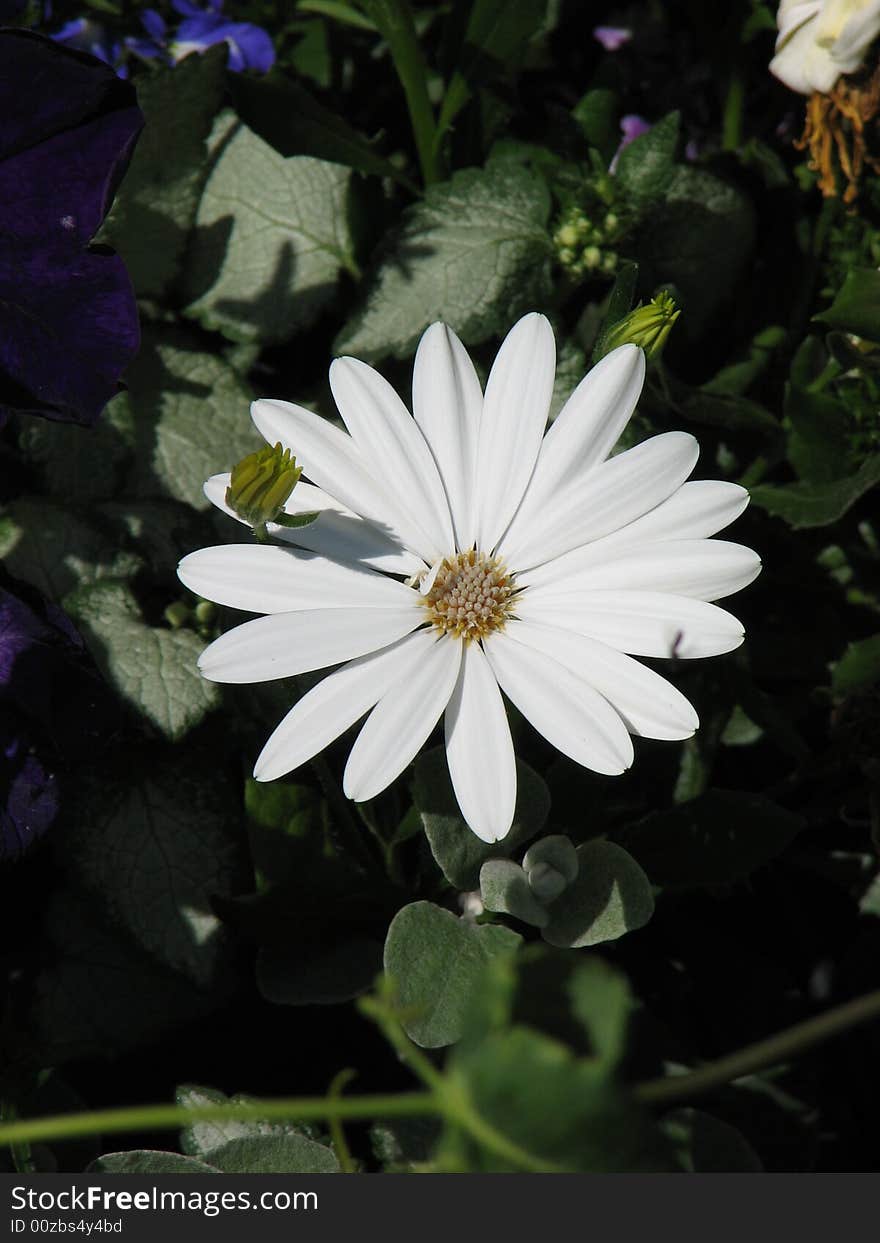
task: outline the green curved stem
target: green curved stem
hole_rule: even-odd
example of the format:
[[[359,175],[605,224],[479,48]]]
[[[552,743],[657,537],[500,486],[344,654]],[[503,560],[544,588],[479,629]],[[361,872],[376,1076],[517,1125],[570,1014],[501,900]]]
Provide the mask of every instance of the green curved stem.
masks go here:
[[[880,990],[878,990],[739,1050],[689,1073],[645,1082],[635,1087],[634,1094],[641,1103],[653,1105],[671,1104],[715,1089],[751,1073],[785,1062],[808,1049],[860,1024],[880,1017]]]

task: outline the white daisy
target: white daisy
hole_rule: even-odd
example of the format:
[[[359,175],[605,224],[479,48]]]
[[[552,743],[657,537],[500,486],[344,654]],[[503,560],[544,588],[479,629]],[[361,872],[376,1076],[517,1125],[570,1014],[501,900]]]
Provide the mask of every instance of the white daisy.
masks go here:
[[[308,410],[280,400],[256,400],[251,417],[269,443],[291,448],[310,483],[298,484],[286,506],[290,513],[321,511],[314,524],[295,530],[269,524],[269,532],[288,546],[249,543],[201,549],[182,560],[179,577],[190,590],[222,605],[267,615],[229,630],[206,649],[199,662],[204,677],[223,683],[261,682],[340,665],[297,702],[271,735],[254,767],[257,780],[277,779],[306,762],[366,714],[344,771],[344,791],[357,802],[375,797],[406,769],[443,715],[450,777],[464,818],[480,839],[503,839],[512,823],[516,793],[514,752],[502,692],[558,750],[598,774],[621,774],[633,761],[632,735],[674,740],[690,737],[699,723],[694,709],[674,686],[632,656],[699,658],[731,651],[743,641],[743,627],[734,617],[710,602],[738,590],[758,575],[760,560],[748,547],[707,538],[732,522],[748,504],[745,489],[723,481],[686,482],[699,455],[693,435],[667,432],[609,458],[639,398],[645,371],[644,354],[632,344],[616,348],[586,375],[545,435],[555,369],[555,343],[547,318],[531,313],[514,325],[498,352],[483,395],[472,361],[453,331],[437,322],[424,333],[415,358],[412,415],[380,373],[351,357],[334,361],[330,384],[348,434]],[[224,510],[229,474],[207,482],[207,497]]]

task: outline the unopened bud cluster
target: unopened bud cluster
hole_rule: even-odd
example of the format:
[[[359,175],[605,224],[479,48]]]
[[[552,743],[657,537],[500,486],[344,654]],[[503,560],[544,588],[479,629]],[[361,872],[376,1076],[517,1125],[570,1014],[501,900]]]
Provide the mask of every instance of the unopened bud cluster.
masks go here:
[[[661,291],[646,305],[639,305],[610,328],[602,341],[603,354],[625,344],[633,344],[642,348],[648,357],[656,356],[662,349],[680,313],[672,296],[667,291]]]
[[[618,212],[597,202],[597,207],[587,210],[580,206],[574,205],[565,210],[558,222],[553,234],[553,241],[559,263],[572,276],[579,279],[589,276],[612,276],[618,267],[619,257],[616,247],[623,235],[623,223]]]

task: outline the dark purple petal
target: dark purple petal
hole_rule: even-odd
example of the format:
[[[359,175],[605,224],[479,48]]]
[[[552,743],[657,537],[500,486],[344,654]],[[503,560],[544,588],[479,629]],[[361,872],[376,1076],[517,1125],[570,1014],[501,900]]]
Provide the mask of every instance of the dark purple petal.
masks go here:
[[[5,791],[5,798],[0,801],[0,862],[18,858],[50,828],[57,814],[59,805],[59,790],[56,776],[47,769],[40,758],[28,749],[26,737],[9,737],[11,721],[0,722],[0,735],[7,734],[0,759],[0,788]]]
[[[121,46],[119,42],[114,40],[105,27],[99,22],[86,18],[78,18],[67,22],[61,29],[50,36],[54,42],[89,53],[108,64],[115,65],[119,57]]]
[[[88,248],[104,217],[144,121],[131,87],[93,57],[24,31],[0,31],[0,413],[11,410],[91,424],[119,387],[119,377],[139,346],[139,332],[133,290],[121,259],[104,248]]]
[[[241,68],[247,68],[266,74],[275,63],[275,49],[271,38],[262,28],[246,23],[237,23],[227,37],[233,53],[230,58],[230,68],[236,69],[240,68],[235,63],[235,51],[240,50],[242,62]]]

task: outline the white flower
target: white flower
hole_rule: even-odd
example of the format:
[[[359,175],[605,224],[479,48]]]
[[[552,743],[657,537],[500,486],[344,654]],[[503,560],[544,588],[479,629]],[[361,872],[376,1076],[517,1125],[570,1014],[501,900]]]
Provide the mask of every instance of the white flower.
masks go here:
[[[850,74],[859,69],[869,46],[880,34],[880,0],[781,0],[777,15],[778,34],[775,54],[769,69],[792,90],[808,95],[815,91],[828,95],[841,74]]]
[[[516,793],[514,754],[502,691],[542,735],[564,754],[600,774],[619,774],[633,763],[632,734],[675,741],[693,734],[698,715],[676,688],[631,656],[695,658],[729,652],[744,640],[741,623],[711,602],[749,584],[761,566],[748,548],[707,538],[734,520],[748,503],[745,489],[723,481],[686,482],[699,455],[693,435],[670,431],[608,458],[637,403],[645,374],[644,354],[632,344],[613,350],[583,379],[545,436],[555,365],[554,335],[545,317],[530,313],[513,327],[500,348],[483,395],[471,360],[453,331],[438,322],[425,331],[415,358],[412,415],[380,373],[353,358],[336,359],[330,370],[330,386],[349,434],[293,403],[256,400],[251,417],[268,442],[291,448],[310,483],[298,484],[286,506],[290,512],[322,511],[314,525],[293,529],[269,525],[270,534],[299,548],[248,543],[201,549],[182,560],[179,577],[195,593],[226,606],[266,614],[234,628],[207,647],[199,663],[205,677],[222,683],[260,682],[340,665],[298,701],[271,735],[254,767],[257,780],[275,779],[302,765],[367,713],[344,770],[344,791],[357,802],[375,797],[410,764],[443,714],[450,776],[463,816],[475,833],[487,842],[504,838],[512,822]],[[206,494],[222,509],[229,475],[208,480]]]

